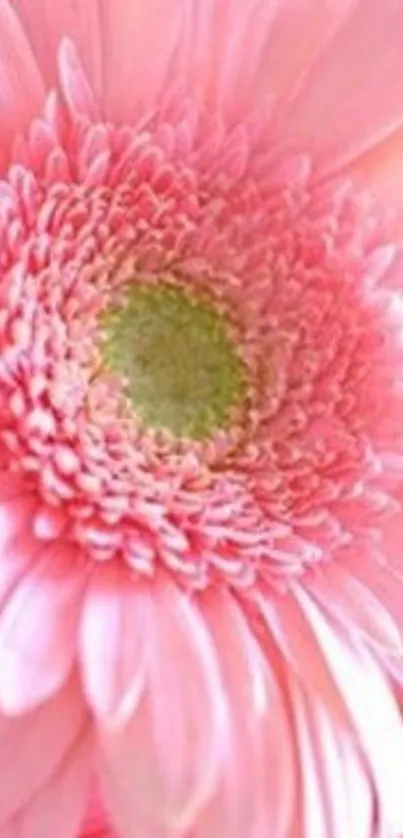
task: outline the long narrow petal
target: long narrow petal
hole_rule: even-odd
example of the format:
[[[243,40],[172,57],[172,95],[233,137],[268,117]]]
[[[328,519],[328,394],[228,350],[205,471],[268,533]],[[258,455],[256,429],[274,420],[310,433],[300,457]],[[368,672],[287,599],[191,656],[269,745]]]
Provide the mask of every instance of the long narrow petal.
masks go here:
[[[334,563],[325,568],[323,572],[315,575],[309,580],[308,587],[325,612],[334,617],[351,634],[352,638],[357,636],[364,640],[374,649],[378,650],[382,655],[403,658],[403,645],[401,631],[388,609],[370,589],[346,568],[339,564]]]
[[[108,0],[103,4],[102,23],[102,36],[104,52],[105,74],[105,84],[104,103],[106,117],[119,123],[132,121],[140,109],[154,109],[158,95],[167,83],[169,65],[178,39],[183,0],[133,0],[129,3],[125,0]]]
[[[86,802],[91,768],[91,752],[88,736],[84,735],[72,747],[59,767],[46,784],[9,823],[5,825],[1,833],[2,838],[45,838],[45,836],[57,836],[57,838],[77,838],[78,832]]]
[[[149,642],[145,691],[138,709],[128,724],[117,729],[101,731],[101,742],[105,756],[107,774],[111,775],[127,808],[140,809],[158,826],[180,830],[185,829],[212,794],[216,784],[225,746],[226,726],[226,702],[220,679],[214,647],[196,601],[192,601],[165,578],[153,584],[148,593],[148,616],[146,629]],[[119,805],[112,785],[109,798]]]
[[[335,36],[322,52],[309,74],[289,102],[289,106],[276,127],[282,144],[288,141],[304,146],[315,158],[322,171],[329,171],[346,164],[381,141],[403,123],[403,6],[395,0],[359,0],[351,4],[351,11]]]
[[[104,830],[101,828],[94,831],[84,832],[83,838],[133,838],[133,836],[141,836],[141,838],[177,838],[177,832],[169,830],[165,827],[156,825],[152,815],[144,812],[144,808],[141,804],[137,805],[133,799],[128,807],[126,796],[113,776],[106,771],[103,784],[105,801],[113,814],[113,822],[114,826]]]
[[[249,90],[250,97],[259,95],[263,98],[269,94],[274,115],[278,116],[286,107],[303,85],[304,80],[320,55],[326,51],[328,45],[355,4],[356,0],[340,0],[336,4],[330,0],[299,0],[298,4],[290,0],[281,0],[276,6],[276,15],[272,22],[270,36],[263,51],[258,69]]]
[[[353,175],[368,188],[372,188],[378,195],[386,201],[393,202],[400,206],[402,205],[403,183],[402,161],[403,157],[403,126],[399,128],[384,140],[380,142],[353,162],[350,170]]]
[[[0,836],[3,825],[24,808],[27,803],[44,788],[61,765],[75,742],[81,735],[87,724],[86,709],[76,680],[72,679],[59,694],[36,710],[16,719],[0,716]]]
[[[88,586],[81,620],[80,641],[84,687],[88,699],[96,714],[105,722],[122,724],[135,710],[143,690],[145,677],[145,658],[147,642],[146,606],[147,600],[141,588],[117,565],[110,565],[97,569]]]
[[[1,114],[0,129],[0,168],[4,168],[9,160],[10,150],[15,136],[26,128],[32,118],[38,114],[42,105],[44,94],[43,82],[30,46],[16,15],[7,0],[0,0],[0,110]]]
[[[49,697],[61,687],[72,668],[76,653],[76,636],[82,591],[85,579],[82,571],[78,568],[71,567],[72,559],[71,552],[56,544],[46,548],[38,542],[36,559],[17,582],[0,612],[0,706],[5,712],[18,714],[26,711]]]
[[[300,810],[301,834],[318,838],[338,838],[342,835],[366,838],[371,835],[374,812],[374,801],[370,778],[353,736],[338,724],[338,720],[333,718],[321,696],[300,687],[294,678],[292,683],[291,696],[300,769],[301,791]]]
[[[87,0],[83,3],[77,3],[72,0],[41,0],[40,13],[37,4],[29,0],[11,0],[30,39],[39,66],[44,76],[47,87],[54,86],[57,76],[57,55],[63,39],[67,37],[71,38],[81,57],[91,85],[95,93],[101,97],[102,85],[102,45],[100,23],[100,0]]]
[[[403,802],[401,792],[403,777],[403,725],[400,713],[392,692],[380,668],[368,653],[357,644],[346,643],[340,632],[335,632],[307,593],[298,588],[296,594],[299,604],[321,652],[324,662],[353,723],[362,749],[376,784],[380,820],[392,834],[399,834],[403,829]]]
[[[267,114],[277,113],[293,94],[301,79],[331,38],[355,0],[341,0],[337,3],[326,0],[265,0],[228,0],[224,3],[216,0],[188,0],[182,27],[180,45],[177,54],[177,73],[187,87],[192,97],[209,109],[218,107],[223,115],[233,121],[257,111],[261,123]]]
[[[210,108],[220,108],[222,114],[234,118],[236,114],[250,112],[256,104],[256,86],[252,97],[251,88],[271,35],[271,26],[280,5],[279,0],[229,0],[225,3],[209,0],[202,3],[191,0],[186,5],[182,26],[180,48],[178,52],[178,72],[194,98],[203,106]]]
[[[295,770],[287,708],[270,661],[259,647],[242,612],[230,595],[218,591],[206,604],[204,613],[216,644],[224,686],[229,705],[228,718],[229,729],[227,752],[216,794],[198,821],[196,831],[198,838],[207,838],[212,835],[229,836],[243,838],[248,835],[252,838],[267,834],[274,838],[282,838],[289,833],[295,802]]]
[[[37,545],[32,535],[32,519],[37,506],[36,499],[28,496],[0,502],[0,609],[10,593],[29,568],[34,558]]]

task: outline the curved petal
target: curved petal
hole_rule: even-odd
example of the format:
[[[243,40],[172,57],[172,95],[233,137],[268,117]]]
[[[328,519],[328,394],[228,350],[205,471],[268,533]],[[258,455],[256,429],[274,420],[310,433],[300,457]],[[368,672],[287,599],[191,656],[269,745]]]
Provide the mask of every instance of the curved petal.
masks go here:
[[[395,203],[401,207],[403,203],[403,173],[402,169],[403,149],[403,126],[394,132],[386,139],[382,141],[369,151],[360,156],[353,163],[350,170],[353,175],[367,186],[372,188],[383,200]]]
[[[276,134],[282,144],[289,142],[308,149],[323,172],[333,171],[350,162],[365,151],[373,147],[403,124],[403,6],[395,0],[359,0],[350,4],[350,13],[321,54],[302,84],[298,87],[276,125]]]
[[[18,580],[0,612],[0,707],[5,713],[16,714],[24,712],[48,698],[60,688],[71,671],[76,654],[76,632],[83,587],[85,580],[82,570],[72,567],[71,549],[56,544],[45,548],[38,542],[36,558]]]
[[[213,644],[197,604],[166,578],[154,582],[148,593],[146,630],[148,639],[146,688],[139,707],[128,724],[117,729],[101,729],[101,742],[106,764],[106,777],[111,776],[127,809],[141,809],[156,827],[163,826],[181,832],[189,825],[215,788],[225,746],[227,712]],[[115,809],[119,803],[110,783],[109,796]]]
[[[96,95],[101,97],[102,87],[102,45],[100,23],[100,0],[85,0],[85,3],[78,3],[73,0],[41,0],[39,14],[37,4],[29,0],[11,0],[29,38],[39,66],[42,72],[48,88],[55,85],[57,77],[57,56],[62,41],[66,36],[73,41],[82,61],[90,83]]]
[[[129,3],[125,0],[106,0],[102,8],[102,34],[105,66],[104,71],[105,76],[104,105],[106,118],[119,123],[132,122],[138,113],[149,109],[153,110],[157,103],[157,97],[167,84],[168,69],[178,38],[181,13],[184,5],[183,0],[133,0]]]
[[[339,0],[338,4],[329,0],[263,0],[228,0],[224,3],[214,0],[189,0],[186,6],[177,58],[177,74],[185,83],[193,98],[210,110],[219,107],[222,114],[233,121],[255,112],[260,125],[265,128],[268,114],[279,111],[290,97],[308,68],[312,65],[355,0]]]
[[[272,22],[270,37],[262,54],[260,63],[250,95],[256,97],[257,92],[261,97],[269,95],[274,114],[278,116],[286,107],[288,102],[293,99],[303,83],[310,69],[321,54],[325,52],[329,43],[357,0],[340,0],[336,4],[331,0],[299,0],[298,4],[290,0],[283,0],[276,4],[276,15]]]
[[[0,0],[0,110],[1,114],[0,129],[0,168],[4,169],[9,160],[11,147],[14,139],[17,134],[25,129],[33,117],[37,116],[41,109],[44,97],[44,89],[42,79],[28,41],[12,8],[6,0]]]
[[[75,46],[74,42],[67,38],[63,38],[58,54],[58,65],[60,84],[64,97],[65,102],[73,115],[75,117],[83,115],[95,121],[99,116],[99,107],[93,92],[87,79],[83,64]]]
[[[91,753],[88,737],[84,737],[75,743],[55,773],[46,784],[9,823],[5,825],[1,833],[2,838],[44,838],[44,836],[57,836],[57,838],[76,838],[85,806],[91,767]]]
[[[32,536],[32,523],[37,506],[36,498],[28,497],[18,497],[6,502],[0,501],[0,609],[15,586],[27,571],[34,559],[37,545],[36,541]]]
[[[379,816],[387,831],[397,835],[403,831],[403,803],[401,791],[403,776],[403,722],[391,689],[380,668],[367,651],[351,643],[346,643],[340,632],[335,632],[306,592],[298,588],[295,595],[313,638],[323,658],[323,662],[347,710],[373,778],[378,799]]]
[[[368,838],[372,833],[374,810],[374,799],[369,776],[358,750],[353,736],[346,731],[331,714],[321,697],[300,688],[294,679],[291,690],[291,700],[300,768],[301,789],[300,812],[300,825],[302,835],[324,838],[338,838],[342,835],[358,838]]]
[[[74,744],[80,737],[88,724],[84,702],[76,680],[72,678],[59,694],[36,710],[16,719],[0,716],[0,836],[4,824],[10,821],[34,797],[40,794],[61,766]],[[43,833],[42,837],[53,833]]]
[[[372,649],[377,651],[383,656],[399,657],[403,659],[403,644],[401,631],[390,613],[377,596],[362,582],[340,564],[332,563],[321,572],[313,575],[306,585],[322,608],[350,633],[353,639],[357,636],[365,641]]]
[[[94,711],[101,719],[111,724],[121,724],[134,713],[143,690],[145,677],[145,658],[147,643],[147,600],[140,585],[121,569],[119,564],[109,564],[96,570],[89,583],[80,623],[80,650],[83,673],[84,690]]]
[[[213,109],[219,107],[224,115],[249,112],[256,106],[256,74],[263,55],[271,36],[271,25],[281,3],[277,0],[229,0],[225,3],[209,0],[202,3],[192,0],[186,4],[182,24],[181,35],[177,58],[178,64],[177,73],[184,81],[192,96],[202,105]]]
[[[141,805],[137,805],[133,800],[128,807],[126,797],[113,776],[106,772],[104,776],[104,784],[105,800],[113,815],[113,828],[104,830],[84,832],[80,838],[132,838],[136,836],[143,838],[177,838],[178,833],[156,825],[151,815],[147,815]]]
[[[378,615],[383,610],[390,615],[390,627],[396,626],[401,638],[403,633],[403,618],[401,605],[402,595],[403,576],[399,568],[402,554],[401,544],[402,540],[402,528],[399,520],[399,527],[393,527],[392,533],[387,533],[388,538],[382,541],[381,548],[383,556],[383,562],[379,561],[379,556],[376,551],[374,555],[367,555],[364,561],[360,551],[351,551],[345,556],[346,566],[346,573],[353,577],[356,583],[369,591],[370,597],[374,598],[381,606],[381,611],[377,611]],[[396,646],[394,652],[382,643],[377,645],[376,651],[380,653],[381,664],[396,677],[401,684],[403,680],[403,656]],[[383,619],[383,634],[386,627]],[[371,635],[374,639],[374,627],[373,627]],[[382,535],[386,535],[385,530]]]
[[[241,610],[231,596],[221,590],[208,599],[203,611],[216,646],[229,707],[228,716],[229,731],[226,758],[215,796],[198,820],[195,830],[198,838],[206,838],[213,835],[237,837],[269,835],[273,838],[282,838],[289,834],[295,802],[295,769],[287,707],[269,660],[259,647]]]

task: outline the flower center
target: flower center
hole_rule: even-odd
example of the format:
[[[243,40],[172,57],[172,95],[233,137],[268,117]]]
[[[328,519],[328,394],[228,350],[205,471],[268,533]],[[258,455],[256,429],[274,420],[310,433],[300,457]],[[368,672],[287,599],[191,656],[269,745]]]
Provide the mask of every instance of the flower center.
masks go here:
[[[137,417],[147,425],[155,429],[165,429],[178,438],[204,439],[217,429],[228,426],[233,408],[240,402],[244,393],[244,369],[225,318],[208,302],[188,293],[182,288],[166,284],[153,285],[140,284],[132,286],[122,306],[108,309],[104,322],[106,327],[104,350],[104,358],[108,368],[123,377],[126,393]]]

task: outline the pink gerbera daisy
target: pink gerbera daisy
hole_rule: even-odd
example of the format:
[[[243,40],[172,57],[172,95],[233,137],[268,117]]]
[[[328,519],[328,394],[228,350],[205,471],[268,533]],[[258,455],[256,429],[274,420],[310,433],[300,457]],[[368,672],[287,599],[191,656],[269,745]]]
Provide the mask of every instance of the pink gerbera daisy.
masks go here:
[[[403,830],[403,725],[398,703],[403,673],[403,251],[402,247],[403,3],[398,0],[81,0],[0,0],[0,838],[76,838],[93,792],[107,815],[90,813],[85,834],[100,835],[104,816],[121,838],[396,838]]]

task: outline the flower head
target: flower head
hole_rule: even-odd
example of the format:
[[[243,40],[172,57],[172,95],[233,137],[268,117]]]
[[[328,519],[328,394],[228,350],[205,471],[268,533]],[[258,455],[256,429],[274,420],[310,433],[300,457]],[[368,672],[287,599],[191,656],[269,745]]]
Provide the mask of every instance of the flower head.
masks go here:
[[[119,838],[183,838],[341,838],[397,838],[403,830],[403,728],[397,700],[402,677],[403,321],[400,155],[403,125],[403,7],[395,0],[298,0],[146,0],[88,0],[80,12],[73,1],[0,0],[0,520],[0,753],[14,755],[0,773],[0,835],[76,838],[94,782]],[[103,816],[89,815],[87,835],[102,827]]]

